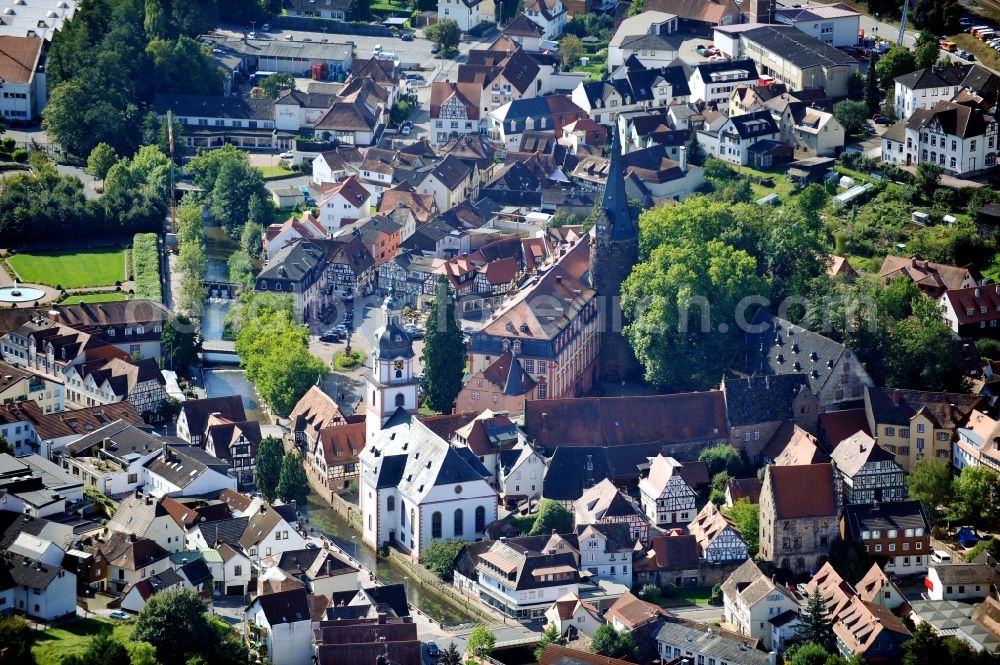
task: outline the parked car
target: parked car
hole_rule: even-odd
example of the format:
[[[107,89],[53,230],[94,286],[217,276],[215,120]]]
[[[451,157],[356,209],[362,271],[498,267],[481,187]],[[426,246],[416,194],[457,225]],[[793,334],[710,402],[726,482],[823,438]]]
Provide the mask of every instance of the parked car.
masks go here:
[[[439,657],[441,654],[440,650],[434,641],[425,643],[428,655],[433,658]]]
[[[406,121],[401,125],[400,129],[400,133],[405,136],[408,136],[412,131],[413,126],[411,121]]]
[[[325,333],[319,337],[319,342],[330,343],[336,343],[341,341],[346,337],[346,333],[334,329]]]
[[[129,615],[123,611],[119,610],[114,611],[110,612],[109,617],[120,620],[129,620]]]
[[[430,52],[433,54],[438,54],[441,50],[441,49],[440,45],[436,44],[434,44],[431,48]]]
[[[256,39],[257,37],[257,33],[255,32],[252,32],[248,33],[248,38],[252,39]]]
[[[294,155],[292,151],[281,152],[283,153],[279,154],[280,159],[294,159]]]
[[[881,114],[877,113],[873,115],[872,120],[875,124],[882,125],[890,125],[895,122],[890,118]]]
[[[401,41],[408,42],[414,41],[414,37],[412,33],[406,32],[401,37]]]

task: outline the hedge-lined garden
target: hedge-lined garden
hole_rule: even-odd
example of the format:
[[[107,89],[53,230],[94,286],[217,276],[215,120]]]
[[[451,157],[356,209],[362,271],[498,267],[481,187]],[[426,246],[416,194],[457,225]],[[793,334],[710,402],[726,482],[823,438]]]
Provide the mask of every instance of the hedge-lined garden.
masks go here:
[[[134,236],[131,258],[131,263],[133,278],[135,285],[135,297],[161,302],[162,300],[160,266],[157,235],[153,233],[141,233]]]

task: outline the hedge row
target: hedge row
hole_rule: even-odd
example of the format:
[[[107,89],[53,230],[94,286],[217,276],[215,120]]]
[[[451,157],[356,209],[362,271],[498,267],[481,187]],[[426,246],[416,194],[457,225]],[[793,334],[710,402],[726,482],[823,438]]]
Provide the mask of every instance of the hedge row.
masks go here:
[[[162,302],[159,250],[158,252],[158,236],[154,233],[141,233],[134,236],[131,258],[132,270],[132,278],[135,284],[135,297],[148,299],[158,302]]]

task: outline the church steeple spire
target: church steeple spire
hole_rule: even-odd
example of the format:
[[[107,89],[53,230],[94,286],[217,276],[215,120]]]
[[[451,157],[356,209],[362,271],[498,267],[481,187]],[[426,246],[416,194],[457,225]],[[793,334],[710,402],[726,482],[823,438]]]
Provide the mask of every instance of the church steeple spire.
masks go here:
[[[616,125],[612,130],[613,135],[610,153],[610,159],[605,190],[602,202],[602,218],[599,222],[598,233],[613,241],[625,241],[635,239],[637,235],[632,211],[628,203],[628,199],[625,189],[624,171],[622,164],[622,149],[619,130]]]

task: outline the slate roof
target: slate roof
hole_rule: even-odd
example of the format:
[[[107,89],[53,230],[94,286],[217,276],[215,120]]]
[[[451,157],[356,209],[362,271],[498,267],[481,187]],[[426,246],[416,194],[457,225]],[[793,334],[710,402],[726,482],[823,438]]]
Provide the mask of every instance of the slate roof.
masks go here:
[[[602,447],[583,447],[561,446],[556,448],[551,457],[543,481],[543,497],[558,501],[575,501],[581,497],[585,489],[594,483],[606,478],[614,478],[614,471],[607,456],[607,450]],[[588,460],[592,468],[587,468]]]
[[[729,119],[740,138],[744,140],[773,135],[780,132],[770,112],[764,110],[762,111],[734,116]]]
[[[947,67],[933,67],[921,69],[896,77],[894,81],[909,89],[916,90],[935,88],[959,86],[975,66],[967,64],[953,64]]]
[[[232,96],[214,96],[171,94],[157,94],[154,99],[154,109],[158,115],[165,115],[169,109],[177,116],[252,120],[259,121],[274,121],[274,100]]]
[[[198,558],[194,560],[182,565],[179,570],[183,572],[184,576],[192,586],[197,588],[213,578],[206,562],[203,558]]]
[[[945,134],[959,137],[963,139],[985,135],[988,129],[993,123],[993,118],[987,115],[980,109],[949,101],[940,101],[930,110],[918,109],[907,121],[907,128],[917,130],[923,129],[935,122],[939,123]]]
[[[167,511],[160,500],[148,495],[143,495],[138,491],[122,499],[113,517],[107,522],[106,527],[111,532],[121,532],[134,534],[138,536],[145,536],[149,530],[155,518],[168,515]]]
[[[625,517],[638,514],[642,515],[641,511],[634,501],[625,495],[608,479],[604,479],[584,491],[581,497],[573,503],[578,523],[587,524],[593,524],[614,517]]]
[[[768,654],[747,645],[754,642],[743,636],[706,625],[677,618],[668,618],[660,626],[655,635],[657,641],[672,645],[676,645],[694,653],[718,660],[746,665],[766,665],[770,662]]]
[[[199,529],[209,546],[213,548],[217,544],[238,545],[242,536],[246,530],[249,522],[249,517],[234,517],[230,518],[212,521],[198,524],[195,528]]]
[[[745,378],[725,379],[723,389],[725,394],[729,425],[734,428],[782,420],[793,420],[795,416],[793,405],[795,399],[803,388],[809,389],[808,377],[800,372],[790,374],[755,376]]]
[[[205,432],[210,414],[217,413],[228,419],[235,421],[246,421],[246,415],[241,396],[237,395],[226,396],[187,400],[181,403],[181,413],[185,416],[188,427],[192,435],[201,436]]]
[[[420,421],[399,410],[372,441],[368,441],[360,456],[365,463],[363,471],[374,474],[374,478],[366,479],[378,488],[397,487],[401,493],[414,501],[421,500],[435,487],[482,480],[490,475],[474,455],[463,455],[461,451],[454,448]]]
[[[291,284],[300,283],[317,274],[317,268],[321,266],[324,259],[324,252],[318,244],[306,239],[297,239],[279,250],[266,264],[256,278],[259,284],[263,279],[271,282],[278,281]]]
[[[8,563],[0,563],[6,570],[13,582],[18,585],[30,588],[41,589],[47,589],[52,582],[64,572],[60,566],[49,564],[26,558],[16,554],[10,554]]]
[[[755,81],[759,78],[756,66],[753,60],[747,58],[729,61],[722,61],[711,63],[701,63],[694,65],[693,70],[698,72],[702,81],[707,83],[713,80],[711,74],[722,73],[728,73],[738,71],[744,71],[746,76],[726,80],[731,80],[733,87],[744,82]]]
[[[774,495],[774,519],[783,520],[827,516],[835,516],[837,511],[834,492],[833,469],[829,463],[796,466],[779,466],[773,465],[766,467],[764,483],[762,494],[770,492]]]
[[[856,60],[842,51],[811,36],[793,26],[767,25],[743,32],[741,39],[746,39],[778,55],[799,68],[807,68],[815,66],[833,67],[856,64]]]
[[[226,461],[216,458],[199,448],[188,446],[168,446],[166,456],[160,455],[146,464],[146,469],[182,489],[186,487],[202,474],[211,470],[224,475],[228,475],[228,465]]]
[[[891,529],[903,530],[908,529],[923,529],[925,534],[929,533],[929,525],[920,501],[910,501],[884,502],[877,504],[851,504],[844,507],[844,522],[845,528],[851,539],[860,540],[862,531],[878,530],[885,531]]]
[[[431,174],[449,190],[455,190],[461,183],[472,175],[473,167],[462,160],[452,155],[447,155],[444,159],[432,168],[427,174]]]
[[[838,470],[847,476],[852,477],[862,470],[865,465],[871,463],[895,461],[895,455],[880,445],[869,435],[863,432],[858,432],[837,444],[831,455],[831,459],[836,463]]]
[[[990,585],[996,583],[1000,577],[996,571],[988,565],[976,563],[954,563],[945,565],[931,565],[941,583],[945,586],[967,584],[981,584]]]
[[[842,365],[848,350],[846,346],[822,335],[780,318],[760,309],[750,322],[753,330],[762,328],[762,332],[747,332],[745,339],[743,364],[737,367],[745,375],[763,374],[780,375],[805,373],[809,378],[810,387],[814,394],[819,394],[828,381],[835,380],[842,372]],[[855,372],[860,370],[854,362],[850,371]]]
[[[251,606],[258,603],[268,622],[272,626],[310,620],[310,611],[307,594],[305,588],[299,588],[281,592],[259,595]]]

